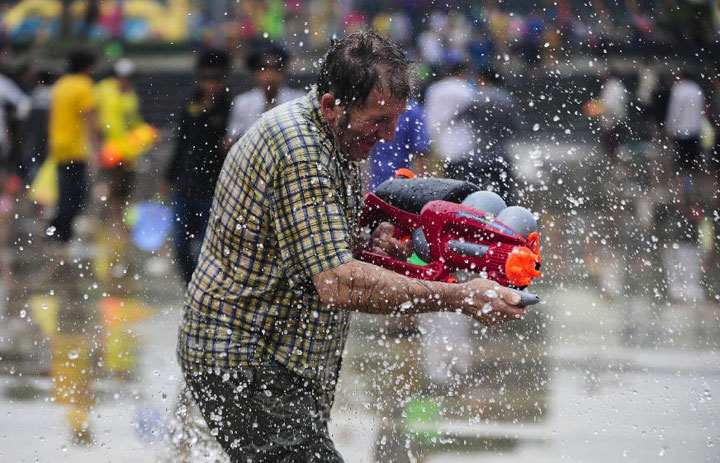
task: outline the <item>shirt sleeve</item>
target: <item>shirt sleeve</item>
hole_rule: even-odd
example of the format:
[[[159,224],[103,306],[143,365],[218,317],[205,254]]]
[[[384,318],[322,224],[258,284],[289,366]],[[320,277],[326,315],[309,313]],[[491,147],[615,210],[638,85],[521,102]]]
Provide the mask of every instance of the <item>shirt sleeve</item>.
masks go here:
[[[425,122],[425,118],[422,110],[420,107],[416,107],[411,110],[410,130],[411,130],[410,138],[411,144],[411,149],[413,153],[424,153],[429,150],[430,138]]]
[[[339,198],[340,191],[334,184],[326,164],[306,157],[296,158],[289,155],[279,161],[274,188],[274,196],[271,200],[274,226],[281,257],[285,262],[287,274],[293,284],[309,279],[317,274],[334,268],[353,259],[348,233],[348,229]]]

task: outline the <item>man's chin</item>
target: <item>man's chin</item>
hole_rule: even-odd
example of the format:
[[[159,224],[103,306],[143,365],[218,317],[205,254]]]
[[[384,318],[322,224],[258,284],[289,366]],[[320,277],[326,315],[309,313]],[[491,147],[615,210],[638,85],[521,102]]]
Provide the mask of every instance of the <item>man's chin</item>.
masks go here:
[[[358,145],[352,149],[349,150],[348,157],[350,161],[358,162],[363,161],[367,159],[371,156],[373,148],[374,148],[374,144],[369,146],[367,145]]]

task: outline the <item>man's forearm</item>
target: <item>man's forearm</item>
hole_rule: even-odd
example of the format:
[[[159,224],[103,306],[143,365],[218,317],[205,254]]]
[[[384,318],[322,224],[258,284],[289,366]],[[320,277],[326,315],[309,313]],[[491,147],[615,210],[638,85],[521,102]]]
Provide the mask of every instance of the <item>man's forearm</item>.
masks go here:
[[[337,305],[346,309],[369,313],[386,314],[397,312],[406,313],[421,313],[442,310],[454,310],[460,306],[460,287],[446,283],[418,280],[406,277],[378,266],[359,261],[351,261],[314,277],[314,284],[324,303]]]

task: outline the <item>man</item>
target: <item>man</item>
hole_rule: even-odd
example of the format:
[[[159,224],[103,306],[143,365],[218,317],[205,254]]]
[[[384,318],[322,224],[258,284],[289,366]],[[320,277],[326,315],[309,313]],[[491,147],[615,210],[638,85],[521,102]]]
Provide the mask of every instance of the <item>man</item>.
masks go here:
[[[426,163],[429,150],[429,136],[425,121],[425,117],[422,105],[413,99],[408,102],[407,110],[400,117],[397,126],[394,139],[391,141],[378,143],[373,150],[371,161],[371,189],[375,189],[380,183],[394,177],[397,169],[414,167],[416,175],[422,176],[426,169]]]
[[[56,215],[50,223],[49,230],[53,230],[52,237],[61,242],[68,242],[72,236],[72,223],[84,206],[88,192],[87,167],[95,148],[98,144],[95,113],[96,101],[93,90],[93,81],[91,77],[94,69],[95,57],[91,52],[77,51],[70,54],[68,61],[68,73],[57,81],[53,88],[49,124],[49,157],[57,164],[58,188],[59,197]]]
[[[512,163],[507,144],[510,138],[520,126],[517,103],[513,96],[502,87],[500,77],[493,69],[485,69],[479,75],[477,81],[477,98],[455,117],[455,123],[459,126],[467,126],[472,136],[471,150],[449,163],[448,175],[457,179],[466,180],[496,192],[510,205],[513,199],[515,182],[513,178]]]
[[[447,175],[453,176],[454,162],[460,162],[473,150],[473,137],[469,127],[455,125],[455,118],[463,111],[468,108],[477,97],[477,92],[475,86],[470,80],[470,70],[467,63],[459,56],[455,56],[447,66],[447,76],[429,86],[426,92],[426,119],[433,142],[433,148],[446,165]]]
[[[323,59],[317,83],[306,96],[267,112],[231,150],[218,180],[209,224],[198,265],[189,285],[179,335],[178,353],[186,380],[211,430],[233,461],[342,462],[326,430],[352,311],[387,314],[396,312],[415,313],[444,310],[461,311],[487,324],[523,317],[513,293],[483,279],[457,285],[414,280],[354,259],[353,251],[362,245],[358,221],[363,202],[357,162],[366,159],[379,139],[391,140],[411,90],[411,67],[400,47],[372,32],[359,31],[334,44]],[[391,235],[392,225],[382,224],[368,245],[390,253],[406,251]]]
[[[30,110],[25,128],[22,160],[20,170],[21,175],[27,183],[34,178],[36,173],[47,157],[48,151],[48,131],[52,92],[52,85],[55,79],[52,73],[46,70],[33,72],[35,83],[30,94]]]
[[[226,83],[230,66],[230,56],[221,50],[207,50],[200,56],[196,65],[196,71],[198,79],[194,96],[182,109],[175,150],[166,174],[166,179],[172,189],[174,215],[176,256],[184,282],[188,283],[196,265],[200,246],[207,226],[215,185],[227,152],[223,145],[223,141],[230,111],[230,103],[226,89]]]
[[[124,210],[129,204],[135,177],[137,149],[133,145],[133,131],[145,124],[140,113],[140,101],[134,87],[135,64],[127,58],[122,58],[114,63],[112,76],[103,79],[96,85],[95,90],[98,106],[98,129],[102,135],[103,143],[100,155],[103,170],[108,186],[107,200],[103,212],[102,233],[98,236],[95,269],[96,275],[102,280],[106,280],[112,271],[116,276],[127,275],[126,265],[128,234],[122,222]]]
[[[618,159],[618,152],[620,147],[624,140],[624,135],[627,130],[627,117],[628,92],[625,86],[615,73],[608,71],[605,74],[605,80],[602,86],[599,98],[602,108],[602,112],[599,120],[602,136],[602,145],[608,160],[611,166],[616,166]]]
[[[95,90],[98,103],[98,127],[102,135],[104,144],[115,143],[124,150],[128,142],[127,139],[132,130],[144,123],[140,111],[140,103],[133,84],[133,79],[135,72],[135,64],[127,58],[121,58],[113,65],[113,75],[99,82],[96,86]],[[134,159],[126,159],[122,153],[118,153],[117,165],[105,165],[110,182],[111,207],[119,214],[128,201],[133,181],[135,164]]]
[[[665,123],[665,127],[669,136],[673,139],[675,146],[674,157],[675,171],[679,173],[693,174],[700,170],[701,164],[700,135],[701,136],[705,105],[703,90],[691,77],[691,75],[687,70],[683,70],[678,81],[672,87],[669,100]]]
[[[11,155],[13,151],[13,138],[11,134],[10,118],[8,112],[11,107],[17,120],[24,121],[29,115],[31,108],[31,100],[21,89],[15,82],[5,75],[0,74],[0,181],[5,179],[1,177],[6,173],[14,173],[19,167]]]
[[[474,100],[460,103],[458,113],[452,116],[449,128],[456,136],[455,143],[461,143],[462,135],[468,137],[466,148],[449,159],[447,165],[447,176],[455,179],[468,181],[499,194],[508,204],[512,204],[514,193],[514,182],[512,170],[512,160],[507,150],[507,142],[520,123],[514,98],[499,85],[499,76],[492,70],[483,70],[477,80],[477,95]],[[425,356],[425,372],[433,383],[447,389],[458,374],[462,377],[469,372],[472,365],[472,321],[457,314],[449,313],[437,313],[419,317],[421,330],[425,334],[423,341]]]
[[[287,52],[279,45],[263,42],[255,45],[246,60],[246,66],[252,74],[254,88],[235,97],[232,104],[232,110],[227,129],[227,147],[231,146],[239,138],[258,120],[262,113],[266,112],[274,107],[303,96],[303,92],[292,89],[284,85],[286,68],[289,58]]]

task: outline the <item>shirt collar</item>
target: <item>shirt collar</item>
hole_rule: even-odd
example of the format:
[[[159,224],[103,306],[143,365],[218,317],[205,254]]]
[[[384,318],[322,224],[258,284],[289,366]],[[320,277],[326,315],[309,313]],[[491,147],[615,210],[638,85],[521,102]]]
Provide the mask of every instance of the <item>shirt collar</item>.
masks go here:
[[[311,119],[314,125],[320,130],[323,135],[328,137],[333,142],[333,137],[326,120],[322,114],[319,101],[317,87],[313,85],[308,93],[308,97],[311,111]]]

